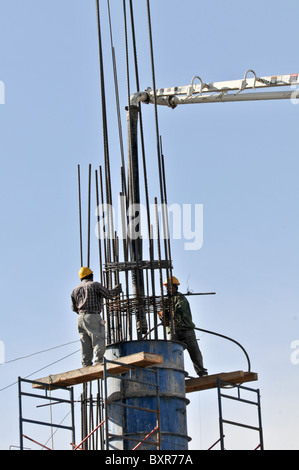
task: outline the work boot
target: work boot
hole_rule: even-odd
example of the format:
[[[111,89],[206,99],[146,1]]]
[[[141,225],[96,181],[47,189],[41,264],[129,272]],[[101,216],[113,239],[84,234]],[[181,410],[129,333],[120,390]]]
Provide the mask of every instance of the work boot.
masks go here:
[[[199,377],[206,376],[208,375],[208,370],[204,368],[201,368],[203,369],[199,371],[198,374]]]

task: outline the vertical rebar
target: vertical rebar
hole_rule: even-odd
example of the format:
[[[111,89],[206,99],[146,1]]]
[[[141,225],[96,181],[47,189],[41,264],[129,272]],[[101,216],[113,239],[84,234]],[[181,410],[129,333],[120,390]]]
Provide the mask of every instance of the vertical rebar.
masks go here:
[[[143,166],[144,182],[145,196],[146,202],[147,216],[148,234],[150,238],[150,215],[149,202],[148,185],[147,170],[145,154],[145,148],[144,137],[142,116],[141,103],[139,103],[139,117],[140,129],[141,149]],[[132,0],[130,0],[130,13],[131,17],[132,39],[134,55],[135,71],[137,92],[141,91],[140,90],[139,79],[137,55],[137,48],[134,22],[134,18],[133,5]]]
[[[155,330],[155,339],[158,339],[157,320],[157,314],[158,314],[156,302],[156,298],[155,279],[155,271],[153,266],[154,254],[154,246],[153,242],[154,236],[153,229],[153,225],[150,225],[149,249],[150,257],[150,267],[151,283],[152,287],[153,309],[154,326]]]
[[[116,323],[116,334],[117,342],[122,341],[123,341],[122,324],[120,303],[118,301],[118,305],[115,309]],[[114,262],[118,264],[119,258],[119,239],[115,231],[114,246]],[[119,284],[119,272],[116,268],[115,273],[115,285]]]
[[[106,305],[105,311],[106,311],[107,333],[107,342],[111,344],[111,317],[107,305],[109,305],[109,301],[107,298],[105,306]],[[102,212],[102,218],[104,218],[104,195],[103,186],[102,169],[100,165],[99,169],[100,189],[101,198]],[[107,264],[107,238],[104,232],[104,226],[103,228],[103,233],[102,231],[103,236],[104,254],[105,264]],[[109,286],[109,273],[107,273],[106,277],[106,281],[104,277],[104,284],[106,284],[106,286]]]
[[[150,314],[151,312],[149,299],[150,297],[149,288],[148,269],[146,269],[145,274],[146,279],[145,283],[146,285],[146,297],[145,301],[146,305],[145,304],[145,309],[147,313],[147,319],[149,335],[148,338],[151,339],[151,318]]]
[[[128,238],[127,229],[127,218],[124,198],[124,194],[120,192],[120,201],[121,223],[122,227],[123,249],[124,258],[125,264],[128,260],[128,241],[127,236]],[[129,302],[129,293],[128,276],[128,272],[125,268],[125,285],[126,307],[125,332],[124,336],[128,341],[128,333],[129,335],[129,339],[132,340],[132,321]]]
[[[164,221],[165,221],[165,235],[166,239],[165,248],[166,258],[169,263],[169,272],[167,267],[166,271],[168,282],[168,288],[170,291],[171,295],[169,298],[169,312],[171,320],[171,336],[175,335],[175,321],[174,304],[174,300],[172,294],[173,288],[172,290],[173,285],[172,280],[172,264],[171,255],[170,238],[169,227],[168,208],[167,193],[166,188],[165,165],[163,152],[162,147],[162,139],[160,135],[161,162],[162,175],[163,197]]]
[[[160,283],[161,293],[162,303],[163,321],[162,319],[163,325],[164,339],[166,339],[166,328],[165,323],[166,325],[165,310],[165,306],[163,300],[163,281],[161,263],[161,259],[160,238],[160,231],[159,224],[158,211],[157,204],[157,200],[156,196],[154,200],[155,206],[156,220],[157,240],[157,248],[159,267]]]
[[[104,218],[104,196],[103,183],[102,168],[103,167],[99,166],[99,179],[100,185],[101,205],[102,210],[101,214],[103,220]],[[107,238],[104,231],[104,226],[102,231],[101,234],[103,237],[104,255],[105,265],[107,262],[107,249],[106,238]],[[105,279],[103,279],[104,285],[105,285]],[[108,284],[108,283],[106,284],[107,286]]]
[[[110,160],[109,154],[108,133],[107,115],[106,102],[105,85],[103,61],[103,55],[101,31],[100,10],[99,0],[96,0],[97,19],[98,31],[98,49],[99,55],[100,77],[101,92],[102,104],[102,120],[103,138],[104,150],[105,172],[106,201],[107,205],[107,223],[108,227],[107,248],[107,260],[111,263],[111,243],[113,236],[114,232],[112,212],[112,196],[111,183]],[[110,275],[108,278],[108,287],[112,288],[111,277]]]
[[[90,231],[91,213],[90,215],[91,209],[91,164],[89,164],[89,168],[88,185],[88,233],[87,252],[87,266],[90,267]]]
[[[82,236],[82,218],[81,199],[81,190],[80,171],[80,166],[78,163],[78,189],[79,209],[79,226],[80,246],[80,265],[82,268],[83,264],[83,255]]]
[[[115,49],[113,43],[111,16],[110,5],[109,0],[107,0],[108,14],[110,34],[110,38],[112,58],[114,78],[115,94],[117,113],[118,124],[119,138],[120,149],[121,157],[122,167],[125,168],[124,152],[123,139],[122,127],[121,122],[120,107],[119,92],[117,72],[116,62]],[[124,186],[123,190],[126,195],[127,190],[126,189],[126,181],[123,182]]]
[[[162,146],[162,138],[160,137],[161,158],[162,174],[162,182],[163,188],[164,202],[163,200],[165,211],[166,235],[168,251],[167,254],[167,259],[169,260],[170,266],[170,276],[172,276],[171,261],[171,255],[170,238],[169,225],[168,208],[168,204],[166,186],[165,165],[164,156]]]
[[[99,192],[98,177],[98,173],[96,169],[95,172],[95,176],[96,196],[97,216],[97,226],[98,230],[97,231],[98,241],[99,261],[99,267],[101,283],[103,284],[103,276],[102,257],[101,240],[100,219],[100,215],[99,213],[100,209]]]

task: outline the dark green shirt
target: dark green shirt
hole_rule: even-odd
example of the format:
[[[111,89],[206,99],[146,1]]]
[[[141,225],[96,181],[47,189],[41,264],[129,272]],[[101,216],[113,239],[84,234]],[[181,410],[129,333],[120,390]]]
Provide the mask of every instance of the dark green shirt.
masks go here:
[[[174,303],[175,319],[176,329],[178,330],[182,328],[195,328],[195,325],[192,320],[192,316],[190,307],[189,303],[187,299],[184,295],[179,292],[177,292],[177,293],[174,297]]]

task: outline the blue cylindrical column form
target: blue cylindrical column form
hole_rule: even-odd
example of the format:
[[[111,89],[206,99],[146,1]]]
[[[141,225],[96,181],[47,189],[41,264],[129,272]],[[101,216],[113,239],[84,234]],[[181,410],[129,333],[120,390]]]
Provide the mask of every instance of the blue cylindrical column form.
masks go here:
[[[108,377],[107,384],[107,393],[110,404],[108,408],[109,424],[109,439],[109,449],[128,450],[132,449],[148,435],[157,425],[157,414],[147,411],[147,409],[158,411],[160,418],[160,450],[187,450],[189,438],[187,434],[187,424],[186,407],[189,402],[185,395],[185,379],[183,345],[177,342],[158,340],[150,340],[148,341],[134,341],[114,344],[107,347],[105,357],[109,360],[117,361],[119,357],[123,357],[143,351],[163,355],[163,364],[153,368],[139,368],[122,375],[122,380],[116,377]],[[156,445],[158,433],[154,432],[138,449],[142,450],[158,450]],[[130,377],[136,381],[126,380]],[[122,435],[125,439],[117,438]],[[158,397],[157,392],[156,385],[158,385]],[[121,404],[130,406],[118,406]]]

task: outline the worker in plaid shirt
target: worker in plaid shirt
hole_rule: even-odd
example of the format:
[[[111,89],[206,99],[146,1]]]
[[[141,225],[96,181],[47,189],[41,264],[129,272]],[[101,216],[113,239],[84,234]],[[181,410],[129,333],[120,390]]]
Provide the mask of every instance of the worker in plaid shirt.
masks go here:
[[[81,342],[82,362],[83,367],[92,365],[94,355],[94,364],[102,363],[105,350],[105,323],[101,315],[103,298],[113,299],[122,291],[120,283],[114,289],[110,290],[106,288],[98,282],[93,282],[93,273],[91,269],[87,267],[82,267],[79,272],[81,282],[73,291],[71,295],[72,309],[79,315],[78,320],[78,330]]]

